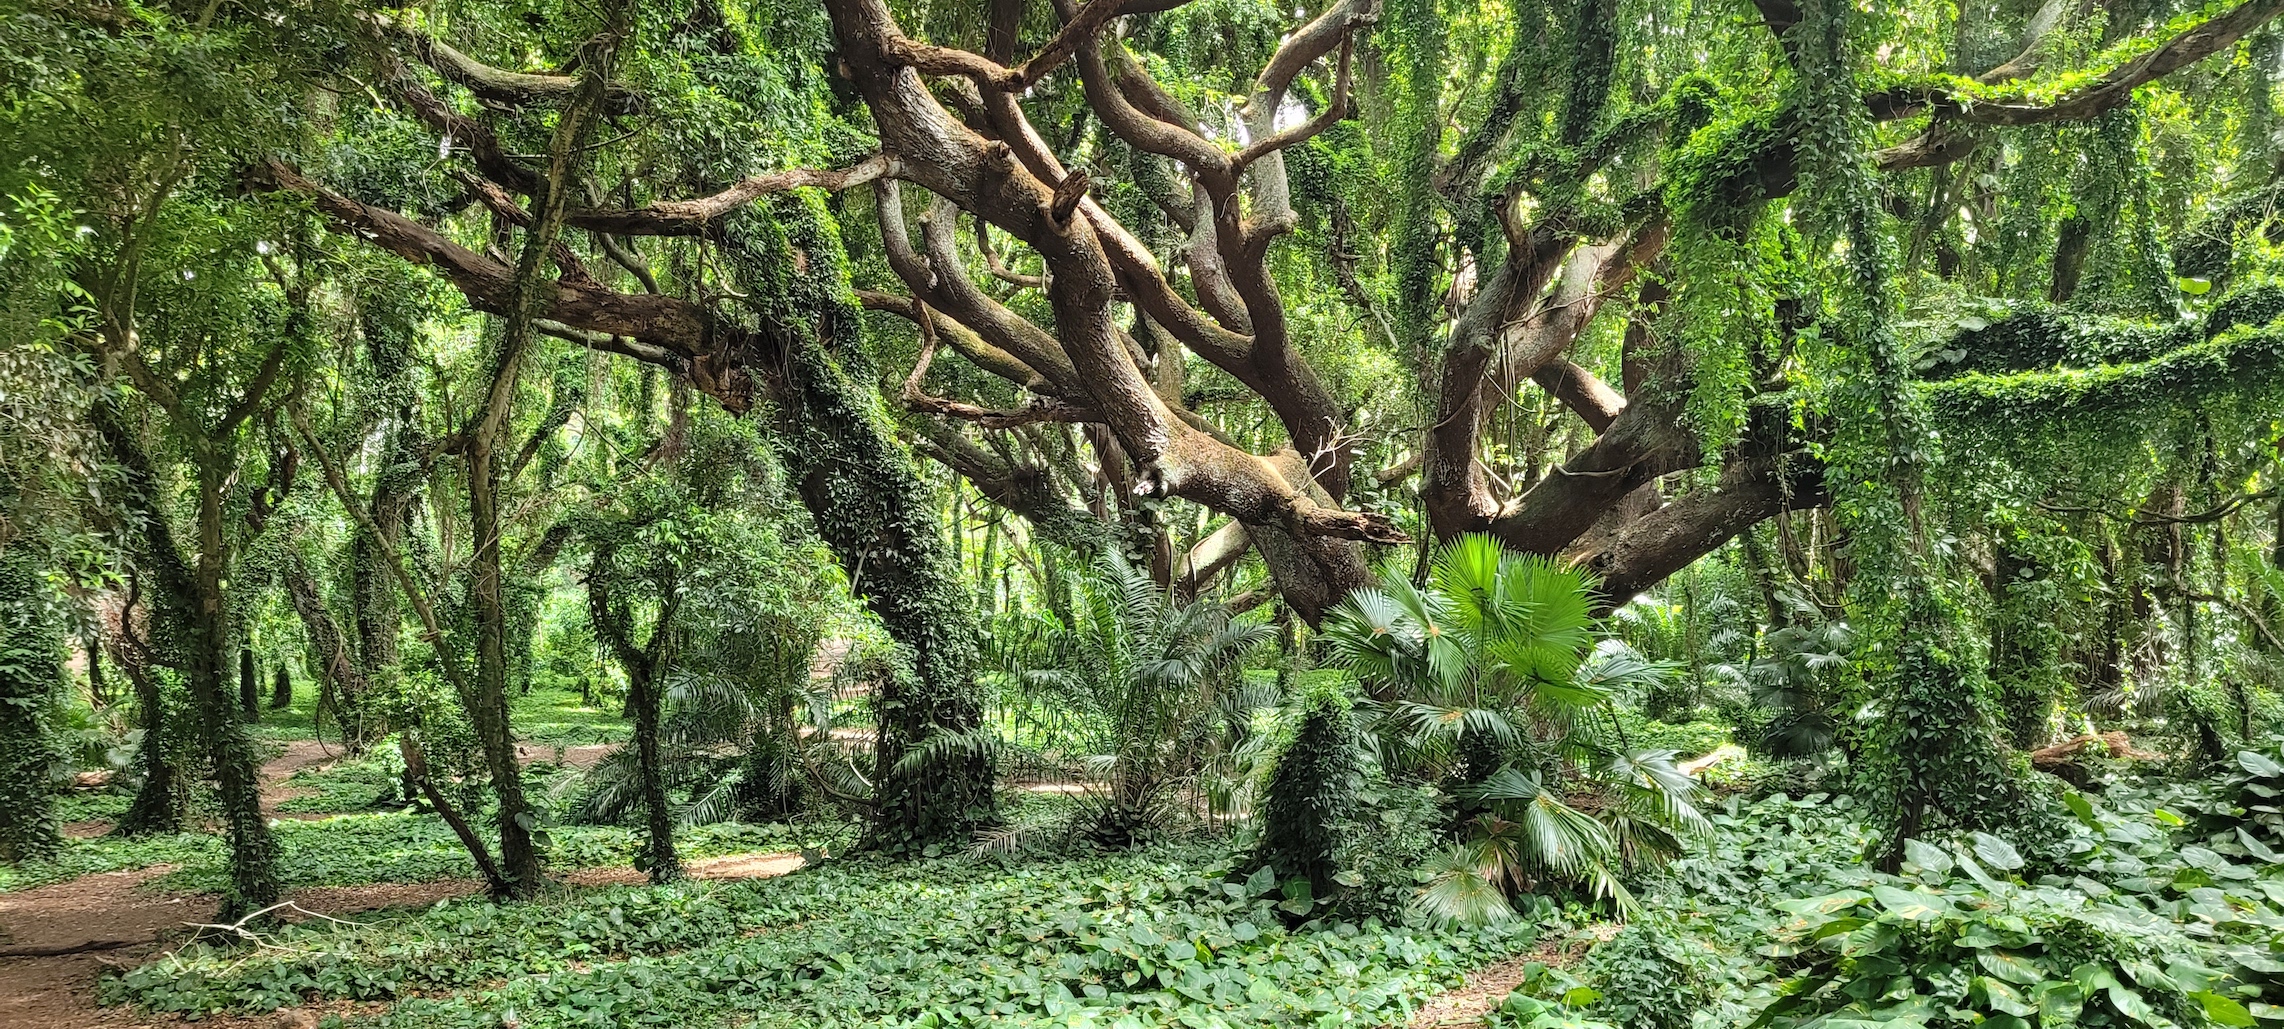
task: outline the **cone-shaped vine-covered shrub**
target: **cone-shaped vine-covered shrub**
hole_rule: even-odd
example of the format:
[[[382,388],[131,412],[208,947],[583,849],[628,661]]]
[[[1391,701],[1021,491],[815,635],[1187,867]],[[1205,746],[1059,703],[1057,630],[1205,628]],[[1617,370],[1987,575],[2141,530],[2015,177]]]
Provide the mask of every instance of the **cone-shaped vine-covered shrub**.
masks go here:
[[[1270,778],[1263,815],[1259,858],[1282,876],[1308,879],[1316,897],[1330,895],[1339,855],[1340,824],[1353,816],[1361,780],[1360,741],[1348,699],[1335,688],[1312,689],[1302,700],[1305,712],[1295,738],[1279,758]]]

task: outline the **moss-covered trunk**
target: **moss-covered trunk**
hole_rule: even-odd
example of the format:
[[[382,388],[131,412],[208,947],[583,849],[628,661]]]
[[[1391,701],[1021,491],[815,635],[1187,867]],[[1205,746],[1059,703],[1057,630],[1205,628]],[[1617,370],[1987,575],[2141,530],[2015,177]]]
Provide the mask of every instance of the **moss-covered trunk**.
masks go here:
[[[994,762],[971,734],[983,725],[982,693],[972,673],[978,645],[975,595],[961,575],[934,498],[904,446],[897,442],[859,342],[862,322],[849,287],[837,223],[817,202],[783,205],[778,216],[747,210],[727,226],[724,250],[746,286],[762,326],[741,353],[747,374],[766,390],[778,455],[792,476],[820,534],[901,650],[905,666],[876,692],[875,842],[887,845],[962,837],[993,817]],[[930,757],[900,770],[906,755],[931,742]]]
[[[992,813],[993,767],[988,755],[974,748],[959,749],[913,770],[897,770],[907,753],[934,736],[966,734],[982,724],[982,697],[972,670],[978,644],[973,593],[961,579],[935,507],[908,454],[890,436],[874,390],[853,380],[818,344],[801,339],[788,345],[771,394],[780,452],[819,531],[909,662],[872,698],[879,733],[875,769],[877,830],[885,842],[964,836]]]
[[[643,867],[652,883],[666,883],[682,877],[674,845],[673,812],[664,783],[663,757],[661,751],[661,682],[648,662],[627,665],[630,688],[630,703],[635,709],[635,739],[638,774],[647,817]]]
[[[222,486],[234,469],[210,451],[199,461],[198,549],[194,590],[178,600],[189,631],[185,677],[189,683],[227,827],[231,853],[231,890],[223,899],[219,917],[226,922],[277,903],[281,890],[276,874],[277,846],[260,806],[259,763],[245,719],[230,687],[228,600],[223,589],[227,561]]]
[[[50,770],[57,755],[48,723],[63,687],[62,630],[57,617],[41,602],[47,590],[24,552],[0,553],[0,860],[13,861],[51,857],[62,846],[56,818]]]

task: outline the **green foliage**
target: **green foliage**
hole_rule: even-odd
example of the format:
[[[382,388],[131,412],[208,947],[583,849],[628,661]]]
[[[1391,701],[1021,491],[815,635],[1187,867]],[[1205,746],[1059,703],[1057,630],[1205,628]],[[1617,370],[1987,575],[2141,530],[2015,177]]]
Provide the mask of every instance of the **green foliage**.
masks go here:
[[[62,628],[50,586],[30,568],[26,547],[0,550],[0,862],[50,858],[62,846],[54,806],[57,773],[63,769],[62,741],[54,724],[64,691]]]
[[[2038,838],[2043,827],[1995,738],[1994,693],[1984,672],[1983,641],[1970,635],[1953,603],[1929,586],[1907,587],[1896,603],[1896,625],[1871,637],[1883,641],[1861,658],[1863,680],[1881,687],[1869,700],[1877,705],[1875,716],[1861,721],[1863,755],[1858,771],[1867,795],[1877,797],[1880,808],[1892,813],[1894,833],[1889,842],[1890,860],[1905,839],[1955,828],[2002,831],[2026,841]]]
[[[1092,832],[1107,843],[1125,843],[1145,828],[1168,824],[1175,791],[1203,770],[1215,752],[1246,733],[1250,711],[1244,702],[1240,672],[1245,657],[1271,637],[1274,628],[1258,619],[1232,618],[1224,605],[1204,596],[1181,604],[1122,556],[1112,551],[1087,573],[1067,582],[1069,605],[1001,626],[1000,657],[1024,688],[1090,720],[1097,728],[1081,761],[1105,782]]]
[[[314,998],[398,1000],[380,1025],[489,1026],[506,1017],[532,1027],[620,1022],[702,1024],[735,1017],[759,1026],[980,1025],[1291,1024],[1350,1018],[1396,1020],[1427,991],[1455,982],[1461,969],[1502,956],[1529,941],[1528,930],[1444,936],[1369,921],[1285,927],[1273,879],[1254,886],[1225,881],[1206,853],[1162,846],[1119,858],[1043,860],[1010,867],[992,859],[893,864],[874,859],[835,862],[772,880],[604,890],[540,904],[501,907],[460,901],[362,924],[305,923],[278,933],[279,948],[252,954],[193,947],[174,962],[150,965],[107,982],[106,995],[163,1011],[265,1010]]]
[[[751,295],[747,300],[781,352],[755,372],[777,376],[772,443],[808,508],[818,534],[833,550],[852,583],[909,657],[908,672],[874,697],[882,745],[875,799],[885,843],[923,842],[963,836],[991,817],[991,765],[987,754],[932,751],[948,760],[923,767],[899,767],[900,759],[938,737],[964,737],[980,725],[982,700],[973,669],[978,645],[973,593],[957,572],[933,503],[907,452],[894,440],[878,393],[861,374],[863,357],[838,224],[815,196],[803,196],[775,217],[750,209],[739,211],[726,228],[727,256]]]
[[[1333,690],[1320,688],[1305,695],[1301,725],[1277,760],[1267,784],[1261,818],[1260,859],[1283,874],[1307,879],[1316,897],[1332,897],[1340,864],[1342,824],[1355,816],[1362,773],[1359,760],[1361,744],[1347,698]]]
[[[1598,625],[1589,612],[1589,587],[1582,574],[1541,558],[1507,553],[1486,536],[1469,534],[1437,550],[1425,589],[1390,567],[1375,586],[1356,591],[1327,619],[1326,642],[1386,712],[1377,724],[1383,766],[1444,774],[1468,819],[1465,840],[1431,864],[1421,905],[1436,916],[1474,923],[1511,917],[1508,896],[1540,884],[1588,883],[1597,894],[1625,899],[1618,872],[1654,863],[1675,851],[1678,834],[1699,825],[1695,782],[1672,768],[1673,751],[1624,749],[1603,734],[1616,697],[1659,679],[1667,670],[1612,642],[1593,648]],[[1588,797],[1592,814],[1571,804]]]
[[[1525,964],[1522,977],[1514,989],[1489,1012],[1484,1023],[1490,1029],[1615,1029],[1613,1023],[1585,1016],[1583,1012],[1601,998],[1602,994],[1563,971],[1538,962]],[[1686,1011],[1677,1002],[1683,998],[1671,996],[1662,1007],[1677,1014]]]
[[[2237,810],[2233,819],[2223,818],[2215,830],[2243,832],[2248,837],[2241,841],[2249,849],[2261,845],[2254,853],[2275,861],[2278,849],[2284,848],[2284,741],[2277,741],[2262,749],[2240,751],[2220,784],[2222,795],[2232,800]]]
[[[1850,663],[1852,637],[1846,622],[1830,621],[1815,626],[1793,625],[1772,632],[1761,642],[1762,651],[1741,672],[1749,685],[1751,702],[1767,717],[1757,725],[1755,749],[1777,758],[1813,757],[1830,749],[1842,729],[1843,676]]]
[[[1754,1024],[1787,1027],[1847,1019],[2016,1025],[2251,1025],[2260,988],[2201,962],[2211,959],[2181,927],[2091,880],[2031,885],[2012,879],[2023,859],[2000,839],[1979,834],[1948,850],[1914,840],[1910,847],[1911,874],[1906,879],[1778,904],[1793,917],[1775,931],[1775,942],[1764,948],[1786,977]]]

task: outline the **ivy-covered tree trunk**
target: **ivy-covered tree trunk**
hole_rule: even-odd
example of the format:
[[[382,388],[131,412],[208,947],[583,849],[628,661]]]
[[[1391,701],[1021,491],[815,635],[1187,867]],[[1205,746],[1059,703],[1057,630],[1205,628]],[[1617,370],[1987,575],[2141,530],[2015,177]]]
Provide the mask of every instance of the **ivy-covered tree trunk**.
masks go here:
[[[189,625],[185,678],[189,683],[227,827],[231,851],[231,891],[223,898],[219,918],[228,922],[277,903],[281,890],[275,871],[277,847],[260,805],[259,762],[250,733],[229,688],[228,607],[224,586],[226,555],[222,483],[234,471],[210,450],[199,462],[198,550],[193,589],[180,596],[181,615]]]
[[[987,753],[971,748],[948,752],[916,769],[899,770],[907,752],[936,737],[965,735],[982,724],[982,694],[971,669],[977,650],[974,597],[959,573],[934,504],[908,456],[889,433],[874,390],[854,380],[818,344],[798,339],[787,346],[782,367],[770,369],[777,451],[794,477],[817,528],[909,662],[872,697],[878,736],[875,775],[876,828],[885,842],[962,838],[993,814],[993,764]]]
[[[2003,755],[1983,644],[1986,638],[1949,590],[1944,559],[1930,543],[1925,513],[1927,468],[1934,443],[1923,399],[1911,390],[1902,344],[1893,326],[1892,251],[1873,174],[1863,156],[1871,130],[1856,80],[1855,8],[1839,0],[1810,0],[1790,35],[1799,72],[1802,176],[1809,186],[1805,220],[1819,240],[1843,240],[1848,245],[1831,281],[1830,324],[1837,332],[1834,411],[1844,412],[1825,456],[1829,488],[1857,570],[1850,584],[1850,621],[1867,627],[1858,644],[1866,700],[1885,714],[1861,728],[1856,749],[1887,831],[1879,863],[1891,872],[1901,865],[1905,841],[1937,828],[2005,828],[2019,839],[2039,833]]]
[[[55,812],[51,770],[58,756],[49,721],[64,686],[62,626],[41,601],[48,592],[24,552],[0,554],[0,860],[17,861],[50,857],[62,846]]]
[[[346,750],[352,754],[361,753],[369,740],[361,715],[363,709],[343,699],[362,695],[367,687],[366,668],[354,659],[344,635],[324,605],[317,583],[299,554],[290,554],[282,572],[290,603],[302,625],[309,649],[312,669],[320,682],[320,700],[328,693],[334,698],[335,719]],[[281,662],[279,674],[286,687],[285,697],[290,703],[290,681],[284,680],[284,667]]]
[[[1259,856],[1282,876],[1307,877],[1317,897],[1329,896],[1335,887],[1332,877],[1338,872],[1339,823],[1353,815],[1361,775],[1358,735],[1346,700],[1333,692],[1321,691],[1307,699],[1308,709],[1292,743],[1279,758],[1268,783]]]
[[[667,883],[682,876],[673,841],[674,816],[665,785],[661,735],[663,674],[678,600],[670,564],[664,580],[648,584],[657,588],[659,609],[648,640],[639,644],[633,638],[632,618],[627,608],[613,543],[599,543],[587,580],[590,618],[595,636],[606,644],[629,679],[627,708],[635,723],[636,774],[647,817],[646,839],[639,863],[653,883]]]
[[[506,395],[513,393],[516,353],[504,354],[492,388],[496,405],[471,435],[467,448],[470,508],[476,541],[470,597],[477,627],[477,672],[468,712],[484,754],[498,806],[501,863],[509,895],[523,900],[535,895],[540,885],[539,855],[533,838],[538,816],[525,797],[508,708],[508,636],[511,620],[501,563],[501,483],[493,445],[506,416]]]
[[[261,686],[258,667],[253,649],[250,643],[240,646],[238,653],[238,692],[240,708],[248,721],[258,721],[260,712],[260,692]]]
[[[272,679],[272,692],[269,706],[273,710],[282,710],[290,707],[293,699],[293,690],[292,681],[286,661],[282,659],[274,667]]]
[[[979,643],[974,594],[964,580],[934,500],[905,448],[895,440],[876,387],[850,368],[867,366],[858,342],[862,324],[848,287],[844,252],[832,216],[813,203],[787,211],[785,221],[748,211],[731,220],[723,242],[764,324],[764,335],[745,354],[746,371],[766,388],[775,449],[794,480],[818,531],[900,649],[905,665],[876,691],[875,839],[884,844],[963,838],[994,815],[994,763],[985,748],[948,744],[983,725],[982,693],[972,670]],[[908,753],[939,740],[927,759],[905,768]]]
[[[665,883],[681,878],[681,869],[674,845],[673,811],[664,783],[661,747],[661,684],[646,663],[639,671],[629,666],[630,696],[635,706],[635,735],[638,769],[647,820],[643,867],[652,883]]]
[[[132,685],[142,734],[133,766],[142,782],[127,811],[118,819],[117,832],[127,836],[170,834],[179,831],[182,819],[176,771],[165,744],[172,729],[167,716],[164,691],[149,667],[135,658],[123,657],[118,663]]]
[[[98,404],[89,415],[111,458],[124,472],[126,502],[140,522],[140,532],[133,540],[135,552],[156,580],[157,601],[149,605],[141,640],[137,639],[135,607],[143,594],[143,580],[131,572],[129,594],[120,611],[120,665],[135,687],[143,734],[135,766],[144,779],[136,797],[117,825],[121,834],[132,836],[179,832],[183,818],[181,783],[168,748],[176,730],[168,709],[167,696],[153,665],[179,666],[178,652],[187,642],[178,602],[190,587],[171,533],[156,503],[157,481],[147,456],[110,409]]]

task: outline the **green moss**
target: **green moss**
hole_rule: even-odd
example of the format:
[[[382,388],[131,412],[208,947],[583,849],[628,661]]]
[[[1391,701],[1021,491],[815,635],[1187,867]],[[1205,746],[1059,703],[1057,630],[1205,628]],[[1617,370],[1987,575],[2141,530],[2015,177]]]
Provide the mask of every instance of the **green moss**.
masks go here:
[[[1959,432],[2017,434],[2034,426],[2048,432],[2105,428],[2121,418],[2145,426],[2161,414],[2228,399],[2269,398],[2284,388],[2284,329],[2238,326],[2147,360],[2130,363],[2001,374],[1971,374],[1926,387],[1925,393],[1938,419]],[[2056,336],[2023,345],[2051,350],[2069,344],[2054,322],[2040,318],[2038,328],[2056,330]],[[2122,345],[2140,346],[2129,334]]]

